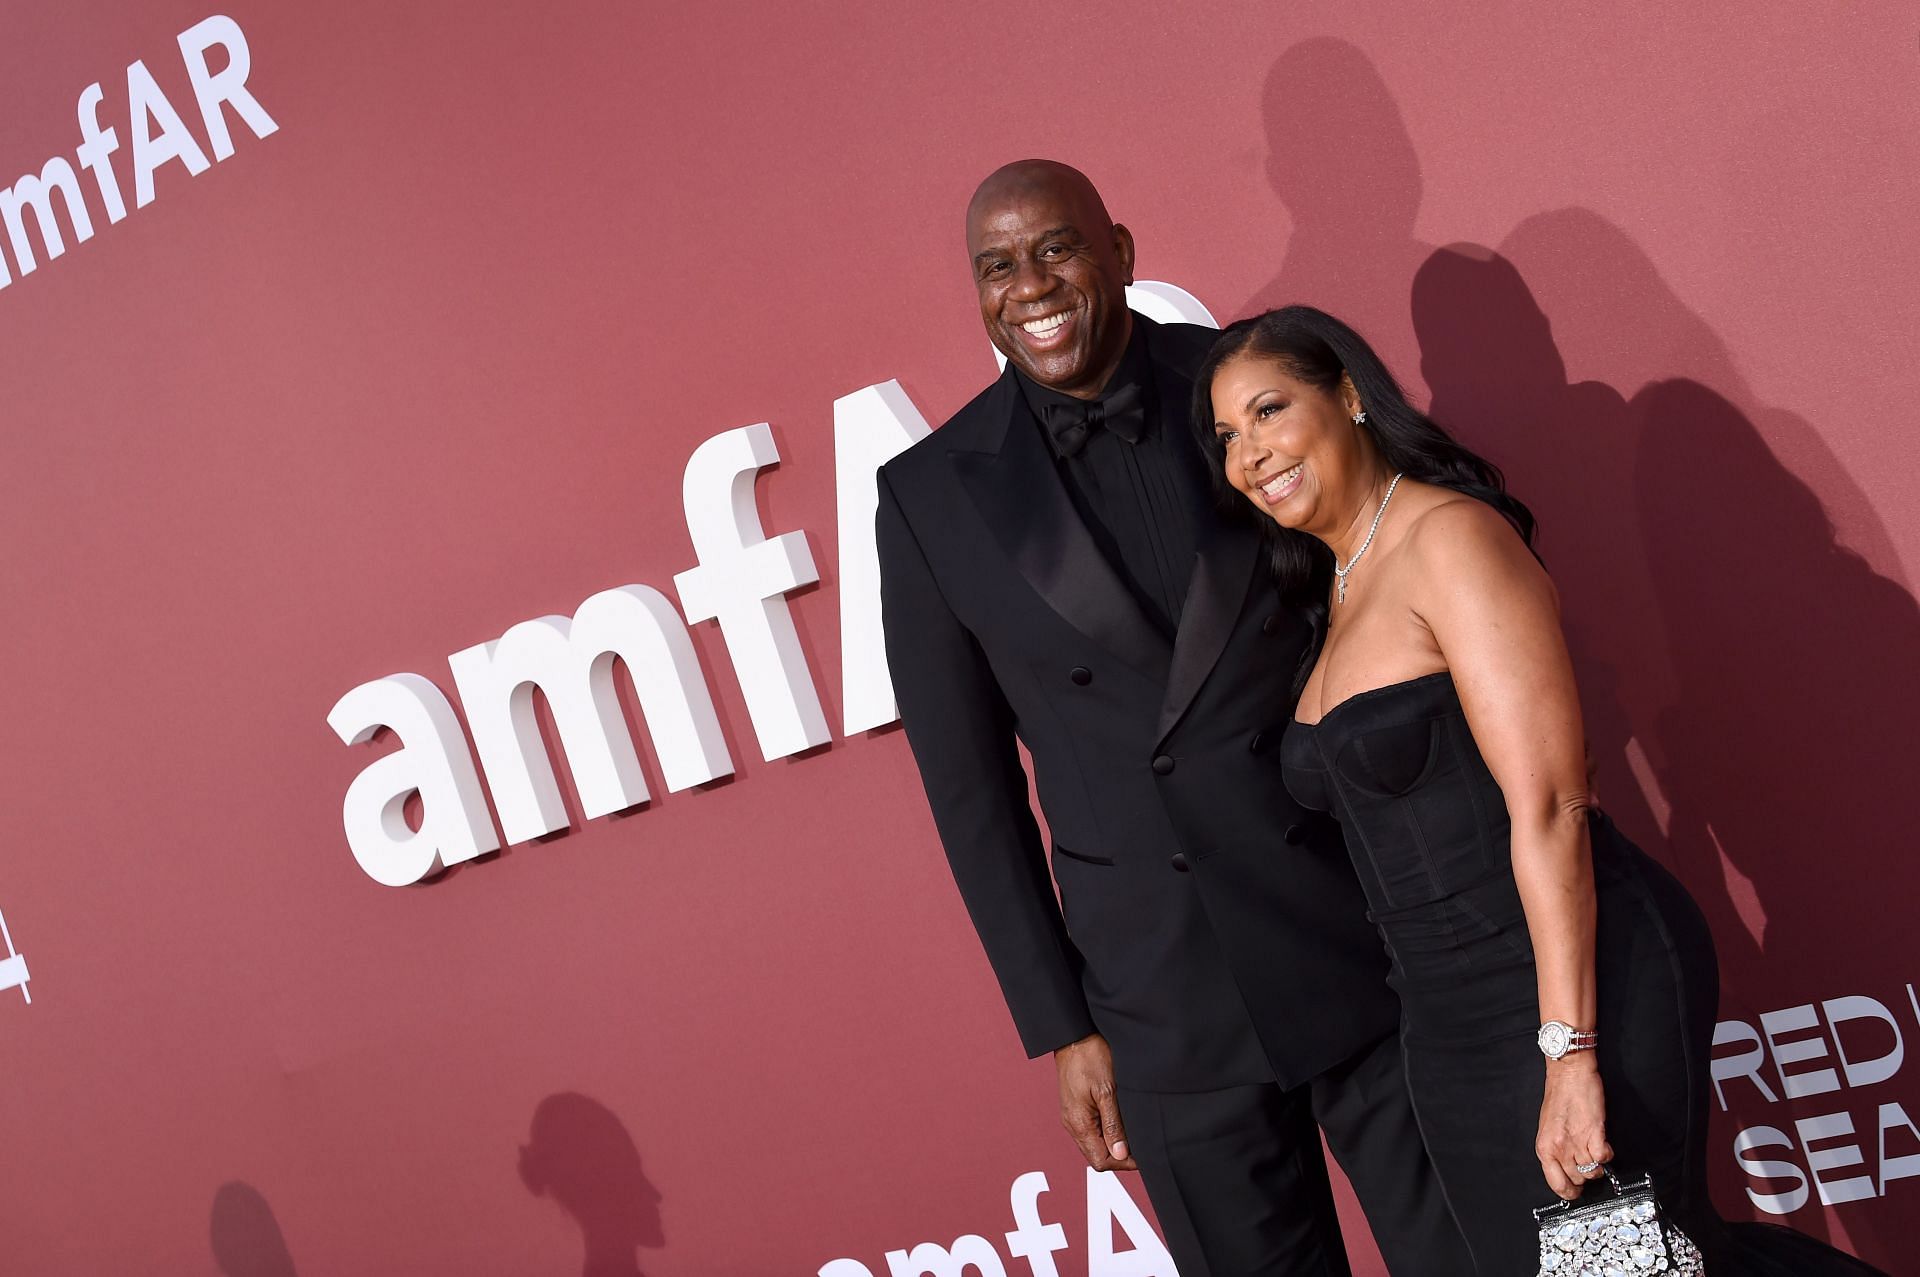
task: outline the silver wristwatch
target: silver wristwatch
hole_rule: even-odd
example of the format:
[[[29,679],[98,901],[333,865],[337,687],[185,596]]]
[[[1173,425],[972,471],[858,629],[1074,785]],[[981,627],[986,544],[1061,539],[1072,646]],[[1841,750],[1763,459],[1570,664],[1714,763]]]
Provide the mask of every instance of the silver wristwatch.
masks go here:
[[[1576,1029],[1562,1021],[1552,1020],[1541,1025],[1537,1037],[1537,1045],[1542,1054],[1550,1060],[1559,1060],[1571,1053],[1597,1048],[1598,1031]]]

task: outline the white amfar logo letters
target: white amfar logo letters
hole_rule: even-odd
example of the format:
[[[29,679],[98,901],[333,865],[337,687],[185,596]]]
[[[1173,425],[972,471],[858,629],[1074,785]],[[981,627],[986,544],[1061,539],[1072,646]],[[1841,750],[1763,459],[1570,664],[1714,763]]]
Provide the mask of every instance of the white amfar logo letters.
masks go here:
[[[535,717],[534,691],[545,694],[586,818],[610,815],[651,801],[614,679],[615,659],[627,666],[668,791],[677,792],[735,773],[704,672],[689,634],[689,623],[717,623],[742,692],[761,755],[771,762],[827,743],[832,737],[786,596],[820,579],[804,530],[765,533],[754,494],[757,475],[780,460],[769,423],[726,430],[696,447],[683,472],[683,511],[698,563],[673,577],[682,609],[651,585],[632,583],[594,594],[569,617],[550,615],[519,622],[497,639],[468,647],[447,658],[473,736],[473,758],[448,698],[426,677],[406,672],[361,685],[339,699],[327,719],[343,743],[364,744],[385,727],[401,738],[401,749],[375,760],[349,785],[342,818],[357,863],[378,882],[399,887],[498,848],[480,778],[483,772],[508,845],[562,830],[569,824],[555,769]],[[897,382],[890,380],[839,398],[834,405],[844,737],[885,726],[898,718],[883,642],[875,529],[878,467],[930,433],[927,422]],[[1145,280],[1127,290],[1132,308],[1155,318],[1218,325],[1195,297],[1174,285]],[[405,820],[406,801],[418,792],[423,814],[418,830]]]
[[[1168,1252],[1117,1175],[1085,1169],[1085,1271],[1089,1277],[1180,1277]],[[988,1235],[966,1234],[945,1245],[927,1241],[885,1252],[885,1274],[851,1257],[832,1259],[817,1270],[817,1277],[1003,1277],[1018,1277],[1020,1268],[1002,1260],[1001,1248]],[[1046,1174],[1036,1171],[1018,1176],[1012,1183],[1008,1201],[1015,1228],[1001,1235],[1008,1258],[1022,1261],[1030,1277],[1063,1277],[1054,1255],[1072,1250],[1066,1227],[1043,1220],[1040,1199],[1050,1190]],[[1122,1248],[1115,1249],[1116,1234],[1125,1240]]]
[[[432,682],[415,673],[396,674],[353,688],[332,707],[327,722],[345,744],[365,743],[387,727],[403,747],[374,761],[348,786],[342,819],[355,860],[379,883],[400,887],[498,848],[480,780],[482,768],[508,844],[521,843],[567,827],[566,810],[534,710],[533,691],[546,695],[586,817],[609,815],[651,801],[613,679],[616,657],[630,673],[667,789],[676,793],[735,773],[687,620],[661,591],[637,582],[603,591],[584,601],[572,617],[546,616],[514,624],[500,638],[455,652],[448,658],[481,765],[477,770],[450,701]],[[832,736],[785,595],[820,579],[803,531],[766,536],[753,492],[756,475],[780,460],[768,424],[722,432],[696,449],[685,469],[682,503],[699,564],[674,578],[689,620],[717,622],[745,698],[763,759],[775,760],[827,742]],[[897,717],[879,631],[878,573],[873,533],[877,467],[928,433],[927,424],[895,381],[846,396],[835,404],[845,665],[846,732],[883,726]],[[418,792],[423,815],[417,830],[404,818],[407,800]]]
[[[0,941],[4,941],[8,957],[0,960],[0,990],[15,987],[19,988],[27,1004],[31,1005],[31,996],[28,984],[30,978],[24,955],[15,950],[4,916],[0,913]]]
[[[215,161],[227,159],[235,152],[223,108],[230,108],[258,139],[277,131],[278,126],[244,85],[250,70],[250,52],[239,26],[229,17],[215,14],[178,35],[177,41]],[[0,210],[18,274],[23,278],[38,268],[34,248],[26,233],[25,210],[33,211],[46,259],[50,262],[66,252],[66,243],[54,214],[53,193],[60,192],[76,245],[93,237],[94,226],[72,163],[57,154],[36,174],[22,175],[11,188],[0,190]],[[192,176],[208,170],[210,161],[144,63],[137,59],[126,68],[127,110],[136,208],[147,206],[154,197],[154,173],[167,162],[178,160]],[[92,177],[109,223],[118,223],[128,211],[111,156],[120,147],[117,130],[99,126],[98,110],[106,94],[98,81],[81,92],[76,116],[82,139],[74,159]],[[210,70],[208,53],[217,46],[224,51],[226,65],[217,72]],[[0,289],[13,282],[4,260],[0,258]]]

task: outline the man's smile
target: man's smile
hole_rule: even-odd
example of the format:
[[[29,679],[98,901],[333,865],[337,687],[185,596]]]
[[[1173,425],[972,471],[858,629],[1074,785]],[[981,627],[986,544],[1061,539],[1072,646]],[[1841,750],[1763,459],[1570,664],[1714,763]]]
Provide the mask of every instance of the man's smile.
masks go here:
[[[1074,331],[1083,309],[1077,307],[1070,310],[1060,311],[1015,324],[1028,348],[1037,351],[1050,350],[1064,344]]]

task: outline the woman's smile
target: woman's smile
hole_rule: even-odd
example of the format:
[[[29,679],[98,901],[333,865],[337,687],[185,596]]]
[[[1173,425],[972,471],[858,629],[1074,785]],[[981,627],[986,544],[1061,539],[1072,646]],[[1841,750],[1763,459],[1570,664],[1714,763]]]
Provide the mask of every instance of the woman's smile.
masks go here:
[[[1269,507],[1278,505],[1296,490],[1304,476],[1304,461],[1266,481],[1256,484],[1256,489]]]

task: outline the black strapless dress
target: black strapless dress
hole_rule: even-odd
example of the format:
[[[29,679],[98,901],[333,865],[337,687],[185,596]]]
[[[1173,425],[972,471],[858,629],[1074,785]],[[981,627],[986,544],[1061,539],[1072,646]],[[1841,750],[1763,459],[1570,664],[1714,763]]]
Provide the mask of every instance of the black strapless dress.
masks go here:
[[[1336,817],[1391,959],[1389,980],[1402,1002],[1401,1039],[1417,1118],[1447,1199],[1485,1277],[1525,1277],[1538,1269],[1537,1235],[1529,1212],[1554,1201],[1533,1151],[1544,1087],[1533,951],[1511,865],[1507,806],[1476,745],[1449,674],[1443,672],[1354,695],[1314,725],[1293,722],[1282,743],[1285,784],[1300,803]],[[1598,903],[1597,974],[1599,1058],[1616,1167],[1628,1176],[1650,1171],[1664,1207],[1706,1254],[1710,1274],[1862,1274],[1874,1269],[1790,1230],[1755,1224],[1729,1229],[1714,1212],[1705,1187],[1710,1060],[1719,974],[1707,922],[1679,882],[1596,813],[1589,820]]]

